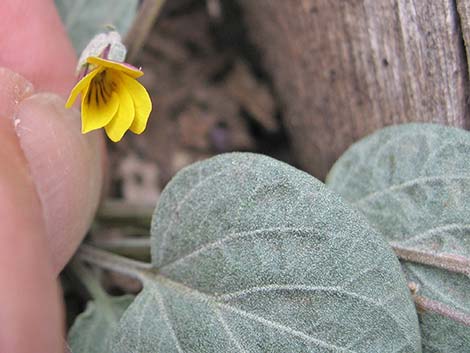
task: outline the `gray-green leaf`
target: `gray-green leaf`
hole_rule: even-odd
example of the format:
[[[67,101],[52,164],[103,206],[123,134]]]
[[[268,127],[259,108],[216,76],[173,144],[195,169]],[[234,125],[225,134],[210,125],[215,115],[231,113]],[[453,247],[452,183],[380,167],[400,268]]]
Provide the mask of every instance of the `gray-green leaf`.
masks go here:
[[[372,225],[382,232],[385,238],[394,245],[437,254],[449,254],[470,259],[470,134],[463,130],[431,124],[409,124],[384,129],[353,145],[336,163],[327,179],[327,184],[347,199],[368,218]],[[419,294],[444,303],[459,311],[470,314],[470,278],[463,274],[454,273],[432,267],[403,262],[403,267],[409,279],[419,284]],[[426,352],[470,352],[470,328],[433,314],[423,313],[421,317],[423,336],[423,347]]]
[[[139,2],[139,0],[55,0],[56,5],[62,20],[66,27],[67,31],[78,54],[82,51],[91,39],[97,34],[106,31],[108,26],[113,26],[123,37],[129,29],[136,14]]]
[[[143,275],[144,289],[123,315],[113,341],[113,352],[133,353],[210,352],[420,352],[420,339],[416,313],[397,259],[384,241],[357,212],[353,211],[316,179],[281,162],[255,154],[227,154],[187,167],[173,179],[162,194],[152,225],[152,257],[155,270]]]
[[[92,301],[88,302],[86,310],[78,316],[69,332],[68,339],[69,346],[72,353],[109,353],[110,349],[109,344],[118,322],[124,312],[135,298],[131,295],[127,295],[119,297],[111,297],[106,295],[100,298],[96,301]]]

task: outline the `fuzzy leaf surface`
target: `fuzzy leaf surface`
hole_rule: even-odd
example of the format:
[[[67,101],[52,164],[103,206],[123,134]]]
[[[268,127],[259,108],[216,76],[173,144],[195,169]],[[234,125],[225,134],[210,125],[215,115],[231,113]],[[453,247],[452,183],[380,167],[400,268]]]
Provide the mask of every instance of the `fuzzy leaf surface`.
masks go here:
[[[128,295],[117,297],[111,297],[106,295],[98,300],[88,302],[86,310],[81,314],[77,318],[69,331],[68,340],[69,347],[72,353],[109,353],[110,349],[109,344],[118,322],[124,312],[133,301],[134,296]]]
[[[236,153],[219,156],[193,165],[178,173],[162,193],[152,224],[152,262],[155,270],[143,275],[144,289],[123,315],[113,341],[113,352],[133,353],[213,352],[420,352],[420,339],[416,313],[397,259],[380,235],[370,227],[365,219],[313,177],[286,164],[260,155]]]
[[[470,259],[470,134],[463,130],[431,124],[407,124],[384,129],[358,142],[345,152],[332,169],[327,179],[327,185],[350,201],[354,207],[360,210],[391,244],[439,255],[450,255],[462,259]],[[447,271],[439,268],[402,261],[403,268],[409,280],[419,284],[419,294],[444,303],[463,313],[470,314],[470,279],[467,275]],[[423,347],[425,352],[470,352],[470,328],[434,314],[424,313],[420,317],[423,334]]]

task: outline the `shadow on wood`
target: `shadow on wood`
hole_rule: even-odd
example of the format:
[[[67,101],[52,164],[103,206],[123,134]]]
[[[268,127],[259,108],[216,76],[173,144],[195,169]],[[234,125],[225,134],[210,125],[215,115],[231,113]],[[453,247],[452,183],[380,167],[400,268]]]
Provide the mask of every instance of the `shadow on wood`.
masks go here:
[[[466,128],[469,122],[468,92],[469,86],[467,59],[460,22],[462,16],[464,32],[469,33],[468,16],[470,4],[462,0],[453,1],[359,0],[309,0],[295,1],[273,0],[240,0],[254,41],[261,50],[264,62],[273,79],[277,93],[282,99],[285,122],[301,167],[318,177],[323,178],[339,155],[356,140],[384,126],[412,121],[422,121],[446,124]]]

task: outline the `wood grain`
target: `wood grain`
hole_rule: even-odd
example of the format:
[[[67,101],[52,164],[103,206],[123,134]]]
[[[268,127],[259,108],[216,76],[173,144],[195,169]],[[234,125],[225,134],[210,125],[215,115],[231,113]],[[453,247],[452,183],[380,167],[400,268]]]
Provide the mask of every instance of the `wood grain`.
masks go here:
[[[464,42],[470,43],[470,1],[462,0],[458,2],[445,0],[421,1],[399,0],[256,0],[240,0],[253,41],[260,49],[264,63],[272,76],[277,93],[282,99],[285,122],[301,167],[322,179],[339,155],[356,140],[386,125],[415,121],[426,121],[464,127],[469,126],[469,111],[468,102],[469,86],[467,59]],[[465,37],[461,29],[461,17],[464,22]]]

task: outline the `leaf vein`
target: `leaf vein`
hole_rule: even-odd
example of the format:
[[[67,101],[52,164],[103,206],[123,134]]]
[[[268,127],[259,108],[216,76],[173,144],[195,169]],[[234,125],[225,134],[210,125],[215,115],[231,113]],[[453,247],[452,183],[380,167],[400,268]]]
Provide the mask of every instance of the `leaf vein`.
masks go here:
[[[136,352],[139,352],[140,350],[142,331],[142,325],[144,318],[147,306],[150,304],[151,299],[150,297],[143,303],[142,307],[141,314],[139,317],[137,324],[137,337],[138,335],[137,343]],[[122,335],[120,339],[121,343],[124,336],[126,335]]]
[[[421,233],[414,235],[410,236],[412,237],[397,242],[399,243],[406,244],[410,242],[423,239],[437,234],[455,230],[466,229],[470,230],[470,224],[460,223],[452,223],[454,224],[449,224],[441,226],[436,227],[431,229],[427,229],[427,230]]]
[[[257,315],[252,314],[241,309],[232,306],[225,302],[220,302],[226,294],[217,296],[199,291],[180,282],[177,282],[167,277],[157,274],[155,279],[165,285],[183,294],[194,296],[200,300],[206,302],[212,302],[218,307],[230,311],[257,322],[282,331],[322,347],[348,352],[355,352],[342,347],[340,347],[311,336],[302,331],[294,329],[277,322],[269,320]],[[386,305],[396,297],[392,296],[381,302],[372,299],[361,295],[345,291],[341,288],[337,287],[316,287],[304,285],[272,285],[270,286],[254,287],[251,289],[266,288],[280,288],[284,287],[297,288],[328,288],[339,289],[343,292],[347,293],[380,307],[395,321],[402,332],[406,341],[412,345],[411,338],[400,324],[398,320],[393,313],[386,309]]]
[[[225,237],[212,242],[206,244],[188,253],[177,259],[162,265],[159,269],[162,269],[171,265],[174,265],[187,259],[198,255],[203,252],[221,245],[232,240],[238,239],[246,237],[253,236],[267,232],[279,231],[282,232],[295,231],[306,232],[313,231],[315,228],[289,227],[284,228],[264,228],[255,230],[239,232],[232,233]]]
[[[157,286],[153,286],[153,287],[155,291],[155,298],[161,310],[163,320],[166,324],[174,341],[176,349],[181,353],[184,353],[180,345],[174,328],[168,316],[163,298],[160,292],[157,288]]]
[[[449,181],[461,179],[466,179],[470,180],[470,177],[467,175],[459,175],[455,176],[446,176],[424,177],[419,177],[399,184],[395,184],[388,187],[387,188],[370,193],[359,199],[351,203],[353,206],[357,206],[358,204],[363,203],[372,199],[389,193],[404,188],[417,184],[423,183],[424,184],[435,181]]]
[[[393,313],[389,310],[387,308],[385,304],[393,300],[393,296],[381,302],[365,296],[344,290],[344,288],[340,287],[313,286],[305,285],[291,285],[287,284],[285,285],[273,284],[275,285],[258,286],[239,291],[223,294],[217,297],[226,302],[243,297],[250,294],[262,292],[281,291],[305,291],[332,292],[342,294],[348,297],[357,299],[382,309],[393,319],[398,326],[402,329],[399,321]],[[410,338],[404,330],[402,330],[404,339],[409,342]]]
[[[245,353],[246,352],[241,345],[234,335],[223,317],[222,313],[220,311],[217,307],[213,308],[217,318],[222,325],[230,340],[234,343],[237,348],[241,353]]]
[[[272,321],[236,308],[219,303],[217,305],[221,308],[226,310],[237,314],[251,320],[262,324],[268,327],[273,328],[286,333],[295,337],[297,337],[321,347],[332,349],[343,352],[355,352],[344,348],[321,340],[313,337],[299,330],[293,329],[277,322]]]

